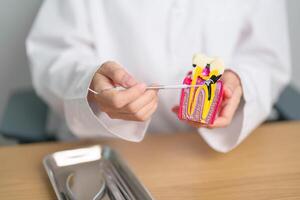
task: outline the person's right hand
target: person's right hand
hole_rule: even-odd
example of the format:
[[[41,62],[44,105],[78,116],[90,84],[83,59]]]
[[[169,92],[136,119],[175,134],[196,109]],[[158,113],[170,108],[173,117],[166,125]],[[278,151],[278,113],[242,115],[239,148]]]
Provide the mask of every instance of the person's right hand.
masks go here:
[[[138,83],[122,66],[115,62],[110,61],[103,64],[95,74],[90,87],[94,90],[100,93],[88,99],[95,101],[100,111],[107,113],[108,116],[113,119],[120,119],[134,121],[146,121],[150,118],[157,108],[158,102],[158,90],[146,90],[146,85],[143,83]],[[118,90],[109,89],[117,86],[121,86],[128,89],[118,91]]]

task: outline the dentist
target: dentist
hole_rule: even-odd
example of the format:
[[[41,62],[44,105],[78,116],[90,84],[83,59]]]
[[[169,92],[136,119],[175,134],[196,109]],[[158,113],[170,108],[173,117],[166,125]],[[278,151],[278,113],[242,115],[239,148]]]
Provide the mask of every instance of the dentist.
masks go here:
[[[140,0],[125,1],[121,0],[77,0],[46,0],[40,10],[27,40],[27,49],[34,86],[37,92],[66,123],[73,134],[79,137],[116,137],[137,142],[142,140],[146,132],[171,132],[197,129],[199,133],[212,148],[221,152],[228,152],[239,144],[261,123],[266,119],[284,86],[290,81],[290,70],[289,43],[284,0],[226,1],[202,0],[181,1],[181,0],[152,1]],[[211,127],[202,127],[201,124],[179,121],[172,111],[177,113],[179,100],[179,91],[166,91],[146,90],[146,84],[180,84],[191,65],[191,57],[198,51],[208,55],[221,57],[228,67],[223,76],[225,93],[222,108],[219,116]],[[118,85],[129,88],[123,91],[103,90]],[[98,95],[91,94],[87,88],[102,92]]]

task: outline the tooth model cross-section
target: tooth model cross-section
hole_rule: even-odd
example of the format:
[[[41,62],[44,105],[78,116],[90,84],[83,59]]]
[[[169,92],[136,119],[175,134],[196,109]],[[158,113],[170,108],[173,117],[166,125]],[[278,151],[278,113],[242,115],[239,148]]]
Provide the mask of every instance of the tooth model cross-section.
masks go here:
[[[223,84],[220,78],[224,71],[224,64],[220,59],[216,58],[211,58],[201,54],[195,54],[193,58],[193,70],[188,73],[184,79],[183,84],[190,85],[197,85],[194,87],[186,88],[181,90],[180,106],[178,114],[179,119],[184,120],[188,120],[201,123],[210,125],[213,124],[216,117],[222,101],[223,93]]]

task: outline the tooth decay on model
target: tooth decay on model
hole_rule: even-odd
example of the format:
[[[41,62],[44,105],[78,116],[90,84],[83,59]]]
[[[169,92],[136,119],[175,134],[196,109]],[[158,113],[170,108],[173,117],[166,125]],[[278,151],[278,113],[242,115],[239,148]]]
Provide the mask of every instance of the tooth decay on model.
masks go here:
[[[194,87],[182,89],[180,101],[180,106],[178,114],[179,119],[184,120],[188,120],[202,123],[207,124],[213,124],[214,120],[216,116],[222,101],[223,93],[223,84],[220,78],[224,71],[224,65],[222,61],[218,58],[211,58],[201,54],[195,54],[193,57],[193,70],[188,72],[187,76],[184,79],[183,84],[192,85],[201,85],[198,87]]]

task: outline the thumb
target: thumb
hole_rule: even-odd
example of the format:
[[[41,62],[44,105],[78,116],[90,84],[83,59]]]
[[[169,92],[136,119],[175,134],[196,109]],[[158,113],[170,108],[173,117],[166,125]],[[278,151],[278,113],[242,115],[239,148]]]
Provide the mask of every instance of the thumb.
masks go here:
[[[224,97],[227,98],[227,99],[232,97],[233,91],[231,86],[227,84],[224,84]]]
[[[128,88],[126,87],[131,87],[137,84],[138,83],[123,67],[119,64],[115,62],[110,61],[105,63],[104,63],[100,69],[99,72],[100,73],[110,79],[111,79],[114,84],[122,86]]]

